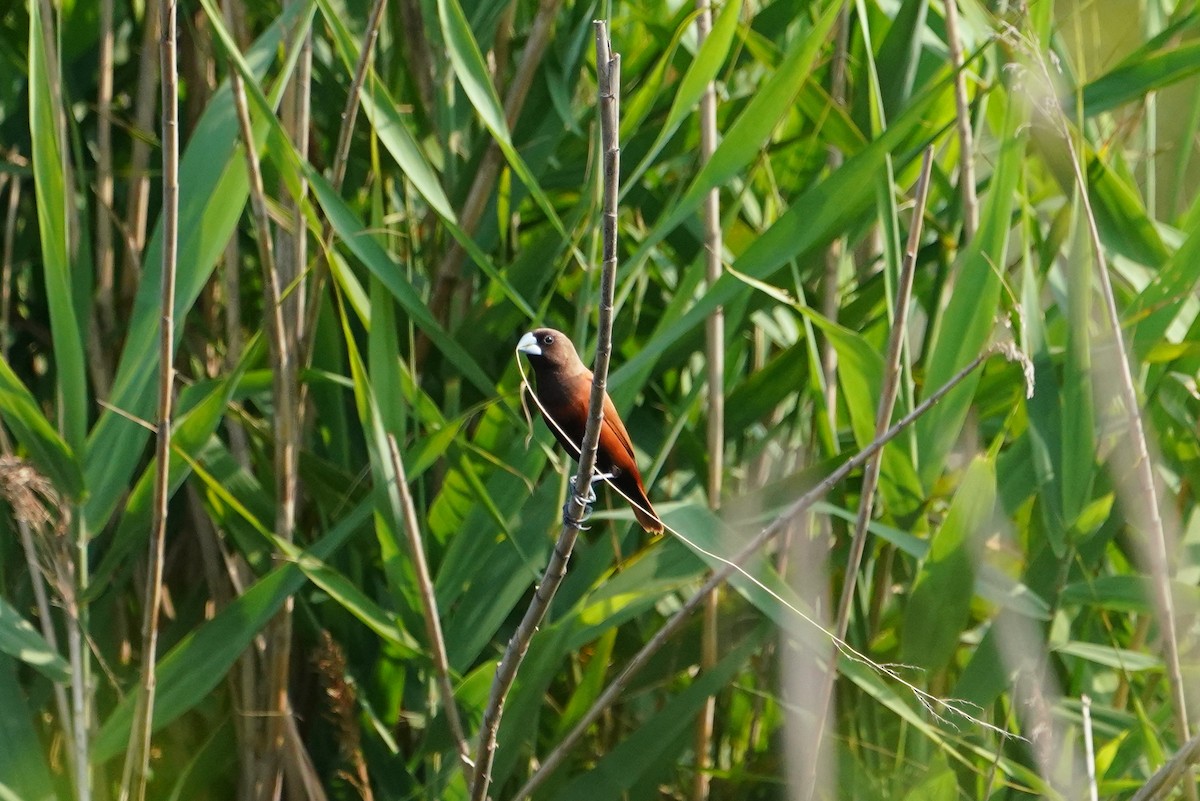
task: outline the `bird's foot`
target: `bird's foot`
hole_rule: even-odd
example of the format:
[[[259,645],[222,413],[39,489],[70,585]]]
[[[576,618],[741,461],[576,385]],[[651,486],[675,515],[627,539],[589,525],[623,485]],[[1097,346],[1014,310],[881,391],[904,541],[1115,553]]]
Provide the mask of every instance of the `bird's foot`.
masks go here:
[[[577,491],[577,484],[576,477],[572,476],[569,480],[570,493],[578,497],[581,502],[584,506],[589,507],[596,502],[597,498],[593,485],[595,484],[597,479],[593,478],[592,482],[588,485],[586,496],[581,494]]]
[[[615,478],[617,474],[613,472],[607,473],[594,473],[591,479],[591,484],[594,485],[601,482],[610,480]]]
[[[588,484],[586,495],[578,493],[576,487],[577,483],[575,477],[571,477],[569,481],[570,491],[567,502],[563,505],[563,521],[565,525],[572,525],[583,531],[589,530],[590,527],[583,525],[590,517],[592,513],[592,507],[597,498],[593,485],[594,481]],[[582,512],[578,519],[572,518],[570,513],[572,496],[578,500],[582,507]]]

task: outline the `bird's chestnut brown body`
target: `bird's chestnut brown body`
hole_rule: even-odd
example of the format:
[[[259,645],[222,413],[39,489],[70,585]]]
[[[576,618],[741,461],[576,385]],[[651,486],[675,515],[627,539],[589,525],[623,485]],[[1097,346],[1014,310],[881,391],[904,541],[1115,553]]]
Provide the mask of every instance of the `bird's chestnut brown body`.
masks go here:
[[[525,334],[518,344],[518,349],[529,357],[536,376],[536,393],[544,415],[554,419],[546,422],[554,436],[571,457],[578,460],[580,447],[585,431],[593,373],[583,364],[570,340],[565,334],[551,328],[540,328]],[[611,482],[634,503],[633,509],[639,524],[648,532],[661,533],[664,529],[649,500],[638,469],[631,441],[623,423],[606,393],[603,408],[603,423],[600,434],[595,467],[602,473],[612,473]]]

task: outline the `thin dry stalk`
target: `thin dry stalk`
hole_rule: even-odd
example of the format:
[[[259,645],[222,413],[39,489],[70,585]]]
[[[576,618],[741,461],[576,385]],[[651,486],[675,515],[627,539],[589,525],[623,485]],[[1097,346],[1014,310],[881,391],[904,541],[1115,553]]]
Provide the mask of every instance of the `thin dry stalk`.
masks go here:
[[[893,328],[890,333],[875,426],[877,434],[886,430],[895,408],[901,377],[901,359],[907,332],[907,323],[917,254],[923,229],[923,220],[928,196],[933,150],[932,145],[925,150],[920,174],[915,191],[915,205],[898,286]],[[865,469],[854,533],[847,565],[847,572],[837,610],[836,632],[843,639],[848,628],[849,612],[873,511],[875,491],[879,480],[882,459],[880,454],[870,460]]]
[[[113,27],[113,0],[101,0],[98,69],[96,190],[97,194],[95,259],[96,263],[95,309],[99,318],[100,331],[106,338],[112,330],[115,318],[113,284],[115,255],[111,219],[114,196],[112,138],[113,55],[114,42]]]
[[[73,749],[72,763],[75,773],[75,784],[78,801],[90,801],[92,794],[90,766],[90,722],[92,718],[92,708],[90,704],[91,672],[88,650],[84,647],[83,614],[72,586],[69,596],[63,595],[64,607],[67,611],[67,627],[68,657],[73,679],[71,688]]]
[[[173,353],[174,307],[179,226],[178,221],[179,189],[178,179],[179,157],[176,28],[176,0],[159,0],[164,32],[159,48],[162,94],[162,199],[163,239],[160,307],[161,321],[159,349],[160,371],[154,498],[154,519],[150,543],[146,598],[143,617],[141,682],[121,788],[121,800],[126,801],[132,794],[140,801],[146,796],[152,723],[156,686],[156,656],[160,608],[162,604],[164,553],[169,500],[169,472],[174,376]]]
[[[269,213],[244,85],[238,71],[230,70],[230,83],[250,179],[250,199],[266,296],[264,300],[270,344],[275,368],[273,372],[275,449],[274,454],[276,505],[275,535],[284,542],[293,542],[298,478],[297,376],[292,338],[284,314],[282,285],[275,261]],[[290,716],[289,675],[292,601],[289,597],[265,633],[267,641],[265,686],[262,695],[264,718],[258,754],[266,755],[259,767],[256,795],[260,798],[277,797],[286,735],[286,718]]]
[[[471,794],[472,801],[482,801],[486,798],[496,746],[496,737],[505,702],[532,639],[566,573],[566,566],[580,530],[595,467],[611,351],[617,259],[617,225],[619,162],[618,124],[619,114],[620,55],[612,53],[605,20],[594,21],[603,172],[602,205],[602,230],[603,256],[598,314],[598,337],[587,421],[575,481],[576,491],[570,493],[564,513],[563,528],[550,556],[542,583],[535,590],[534,597],[515,633],[510,640],[497,670],[481,723]]]
[[[294,198],[290,192],[282,191],[282,211],[288,225],[277,227],[276,234],[277,267],[283,292],[284,317],[292,330],[289,337],[294,351],[295,344],[303,340],[304,332],[297,329],[305,318],[305,287],[301,279],[306,270],[308,241],[306,224],[300,209],[301,200],[308,194],[307,178],[301,173],[299,195]],[[280,114],[283,126],[299,157],[307,158],[309,150],[311,114],[312,38],[310,30],[302,40],[292,46],[300,48],[294,72],[282,99]],[[288,0],[289,5],[300,0]]]
[[[284,764],[288,791],[285,797],[291,799],[305,798],[309,801],[329,801],[321,777],[305,744],[294,715],[289,714],[282,718],[284,722]],[[360,750],[357,754],[356,766],[360,768],[365,778],[365,764]],[[365,782],[366,790],[362,797],[366,800],[371,799],[369,782]],[[356,784],[356,789],[362,790],[361,786]]]
[[[1155,801],[1166,798],[1171,794],[1176,784],[1189,774],[1191,766],[1200,760],[1200,734],[1184,744],[1168,762],[1152,775],[1133,797],[1130,801]]]
[[[724,559],[700,589],[681,605],[677,611],[631,659],[572,729],[540,764],[534,774],[510,801],[520,801],[530,797],[567,757],[572,749],[606,710],[624,693],[632,679],[682,626],[714,588],[726,582],[735,573],[749,577],[743,566],[769,543],[787,530],[797,516],[807,510],[837,484],[863,465],[886,445],[925,414],[985,361],[999,352],[1011,358],[1013,348],[999,344],[986,350],[957,372],[946,384],[930,395],[907,415],[832,472],[787,508],[733,557]]]
[[[378,37],[379,28],[386,5],[386,0],[374,0],[368,21],[364,44],[347,96],[346,104],[342,112],[337,144],[332,165],[332,183],[335,189],[339,189],[343,184],[349,157],[350,144],[360,104],[359,94],[365,80],[374,46]]]
[[[907,320],[917,253],[923,228],[923,219],[928,195],[933,149],[931,145],[925,150],[920,175],[915,189],[916,199],[897,292],[896,307],[884,368],[882,390],[877,408],[876,427],[877,436],[886,430],[894,412],[901,376],[901,357],[907,330]],[[844,640],[848,628],[850,611],[874,505],[874,497],[880,474],[882,458],[882,451],[868,461],[865,467],[858,511],[834,627],[837,639]],[[827,680],[821,690],[822,700],[817,709],[818,718],[817,731],[823,731],[828,717],[837,657],[836,651],[830,658]],[[811,763],[806,766],[812,780],[809,784],[815,784],[814,773],[819,767],[819,756],[814,753]]]
[[[161,25],[160,2],[149,2],[145,5],[133,128],[137,135],[133,137],[129,171],[131,177],[125,222],[128,239],[127,258],[122,275],[122,301],[132,297],[140,281],[142,256],[146,241],[150,182],[148,169],[153,134],[152,130],[157,102],[155,96],[159,73],[155,63],[156,43]]]
[[[85,321],[88,333],[85,345],[88,356],[87,365],[97,396],[106,397],[110,394],[112,369],[109,349],[105,347],[113,328],[115,317],[112,292],[114,260],[112,221],[113,192],[111,125],[111,109],[113,86],[113,13],[112,0],[102,0],[100,12],[100,33],[98,73],[98,95],[96,193],[96,228],[95,261],[96,283],[95,301]]]
[[[849,4],[848,0],[842,4],[836,23],[837,33],[831,64],[831,98],[839,107],[845,107],[850,23]],[[839,310],[838,279],[841,264],[846,254],[846,238],[842,235],[833,241],[826,255],[825,268],[821,291],[821,313],[828,321],[836,322]],[[827,337],[821,337],[821,367],[824,384],[824,401],[826,414],[831,431],[837,431],[837,353],[833,341]],[[844,161],[844,155],[838,147],[832,146],[827,153],[827,164],[830,174],[839,169]]]
[[[13,257],[16,234],[17,213],[20,201],[21,183],[19,176],[13,175],[10,180],[8,188],[8,205],[6,210],[2,251],[0,255],[0,354],[7,355],[12,330],[10,320],[12,300],[13,272]],[[17,157],[10,154],[10,161],[15,161]]]
[[[960,143],[960,171],[959,182],[963,208],[963,240],[970,243],[979,225],[979,206],[976,191],[973,136],[967,92],[963,53],[958,29],[957,0],[948,0],[944,4],[947,41],[952,65],[955,71],[954,90],[957,113],[956,125]]]
[[[1170,591],[1171,577],[1168,543],[1138,398],[1103,245],[1091,203],[1088,185],[1074,140],[1060,106],[1055,102],[1052,108],[1044,108],[1067,150],[1095,258],[1096,270],[1112,337],[1113,356],[1118,376],[1118,388],[1126,421],[1135,487],[1125,494],[1133,531],[1147,531],[1146,550],[1150,563],[1156,605],[1160,614],[1165,666],[1169,684],[1174,722],[1180,741],[1191,740],[1190,725],[1179,651],[1178,626],[1173,598]],[[1048,68],[1040,49],[1031,47],[1045,87],[1054,87]],[[1196,801],[1199,796],[1195,782],[1184,781],[1184,790],[1189,801]]]
[[[230,371],[235,368],[243,353],[243,339],[241,305],[240,262],[240,249],[236,232],[230,238],[223,255],[221,270],[224,311],[223,315],[226,349],[225,370]],[[247,470],[250,466],[249,448],[245,430],[235,415],[226,417],[225,427],[229,437],[230,451],[237,463]]]
[[[425,555],[419,523],[400,452],[394,436],[389,434],[387,438],[390,457],[402,506],[404,528],[412,554],[427,633],[430,642],[435,670],[449,727],[457,747],[467,783],[471,783],[473,764],[470,757],[470,751],[455,700],[448,659],[432,578]]]
[[[797,624],[780,626],[776,643],[780,700],[780,710],[785,716],[782,744],[791,801],[829,797],[836,758],[833,748],[822,749],[821,742],[825,735],[824,725],[813,725],[825,710],[826,698],[818,688],[832,686],[832,657],[837,652],[832,642],[801,639]],[[790,573],[784,580],[811,611],[818,624],[832,628],[830,596],[831,589],[828,574],[828,518],[810,512],[797,517],[776,546],[782,561],[786,553]]]
[[[709,458],[707,492],[710,509],[716,511],[720,507],[724,466],[724,347],[725,331],[723,307],[717,306],[706,320],[707,410],[706,443]],[[695,759],[692,793],[693,801],[703,801],[709,797],[712,763],[712,743],[716,706],[716,696],[708,696],[698,717],[694,743]],[[722,275],[723,240],[721,227],[719,190],[714,188],[705,195],[702,210],[705,239],[706,286],[711,288]],[[699,107],[700,149],[701,166],[710,160],[718,144],[715,84],[710,81],[701,98]],[[701,649],[701,670],[709,670],[716,665],[718,657],[718,613],[720,592],[718,587],[705,602]],[[710,0],[696,0],[697,9],[696,26],[698,46],[702,45],[712,30],[712,13]]]
[[[510,130],[515,126],[549,41],[555,18],[562,0],[540,0],[537,14],[531,26],[517,71],[510,85],[504,106],[506,122]],[[493,140],[488,146],[478,167],[459,216],[459,227],[469,236],[473,234],[483,216],[492,193],[503,157],[499,147]],[[444,324],[447,320],[454,291],[458,284],[466,252],[456,240],[449,247],[435,271],[434,285],[429,306],[435,318]],[[417,365],[422,364],[431,344],[426,336],[422,335],[418,338],[415,352]]]
[[[234,231],[224,249],[222,272],[222,285],[224,305],[224,324],[226,348],[226,370],[233,371],[243,354],[243,338],[240,271],[241,253],[238,233]],[[237,462],[245,469],[250,469],[250,454],[245,429],[235,416],[228,416],[225,424],[229,436],[230,450]],[[241,7],[231,0],[223,0],[222,9],[226,24],[234,39],[240,45],[240,32],[243,26],[235,10]]]
[[[360,102],[360,93],[368,71],[387,0],[374,0],[368,20],[364,41],[343,109],[336,147],[332,163],[331,183],[335,192],[341,191],[349,158],[349,151]],[[314,266],[310,290],[313,298],[320,297],[321,285],[329,268],[325,256],[332,246],[332,224],[328,220],[323,224],[320,241],[322,245]],[[309,305],[302,329],[304,337],[297,364],[308,364],[313,352],[317,318],[321,303],[314,302]],[[300,408],[304,408],[306,399],[306,387],[301,388]],[[307,153],[301,153],[301,157],[307,157]]]

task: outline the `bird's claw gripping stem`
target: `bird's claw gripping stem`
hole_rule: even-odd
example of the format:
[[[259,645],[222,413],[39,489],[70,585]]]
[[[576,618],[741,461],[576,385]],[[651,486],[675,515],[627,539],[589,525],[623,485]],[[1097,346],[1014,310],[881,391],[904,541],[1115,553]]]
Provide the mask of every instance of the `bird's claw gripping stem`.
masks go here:
[[[565,525],[573,525],[583,532],[591,528],[582,524],[590,518],[592,511],[592,507],[597,498],[593,485],[598,481],[608,476],[608,474],[595,476],[588,485],[586,495],[578,493],[576,477],[572,476],[569,481],[570,492],[567,501],[563,507],[563,521]],[[578,520],[573,520],[570,514],[572,496],[578,499],[583,507],[583,511]]]

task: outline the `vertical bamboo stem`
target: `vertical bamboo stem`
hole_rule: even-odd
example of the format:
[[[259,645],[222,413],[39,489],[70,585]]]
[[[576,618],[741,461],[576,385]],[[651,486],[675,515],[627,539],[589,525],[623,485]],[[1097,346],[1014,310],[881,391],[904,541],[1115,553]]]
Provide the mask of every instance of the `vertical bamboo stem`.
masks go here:
[[[150,544],[146,597],[143,618],[141,683],[121,788],[121,801],[132,797],[142,801],[146,796],[152,723],[156,688],[156,655],[162,588],[169,495],[169,471],[174,374],[173,358],[174,308],[178,243],[179,159],[176,29],[176,0],[159,0],[164,32],[159,47],[162,96],[162,198],[163,239],[160,308],[161,319],[159,348],[160,370],[156,457],[154,519]]]
[[[979,212],[976,188],[973,135],[970,117],[970,109],[966,87],[966,77],[963,69],[964,60],[958,28],[957,0],[947,0],[944,4],[947,40],[951,61],[955,71],[954,90],[957,113],[956,123],[960,147],[960,167],[959,184],[963,209],[963,242],[968,242],[973,238],[979,223]]]
[[[725,332],[723,307],[717,306],[706,320],[707,410],[706,442],[709,460],[707,486],[708,505],[715,511],[720,508],[724,467],[724,349]],[[708,696],[698,717],[695,735],[695,771],[693,776],[692,797],[695,801],[705,801],[709,796],[716,700],[715,696]],[[710,289],[722,275],[723,243],[720,216],[719,189],[713,188],[706,195],[701,208],[705,238],[705,283]],[[700,158],[701,168],[711,158],[718,144],[715,84],[710,81],[700,99],[699,120],[701,147]],[[720,588],[715,588],[705,600],[701,650],[701,670],[708,670],[716,666],[718,649],[718,615]],[[698,45],[702,45],[712,29],[712,12],[710,0],[696,0],[697,11],[696,26]]]
[[[96,239],[95,255],[96,269],[96,308],[101,333],[106,336],[112,329],[115,320],[113,287],[115,257],[111,219],[114,197],[112,142],[113,51],[114,44],[113,25],[113,0],[101,0],[97,108]]]

